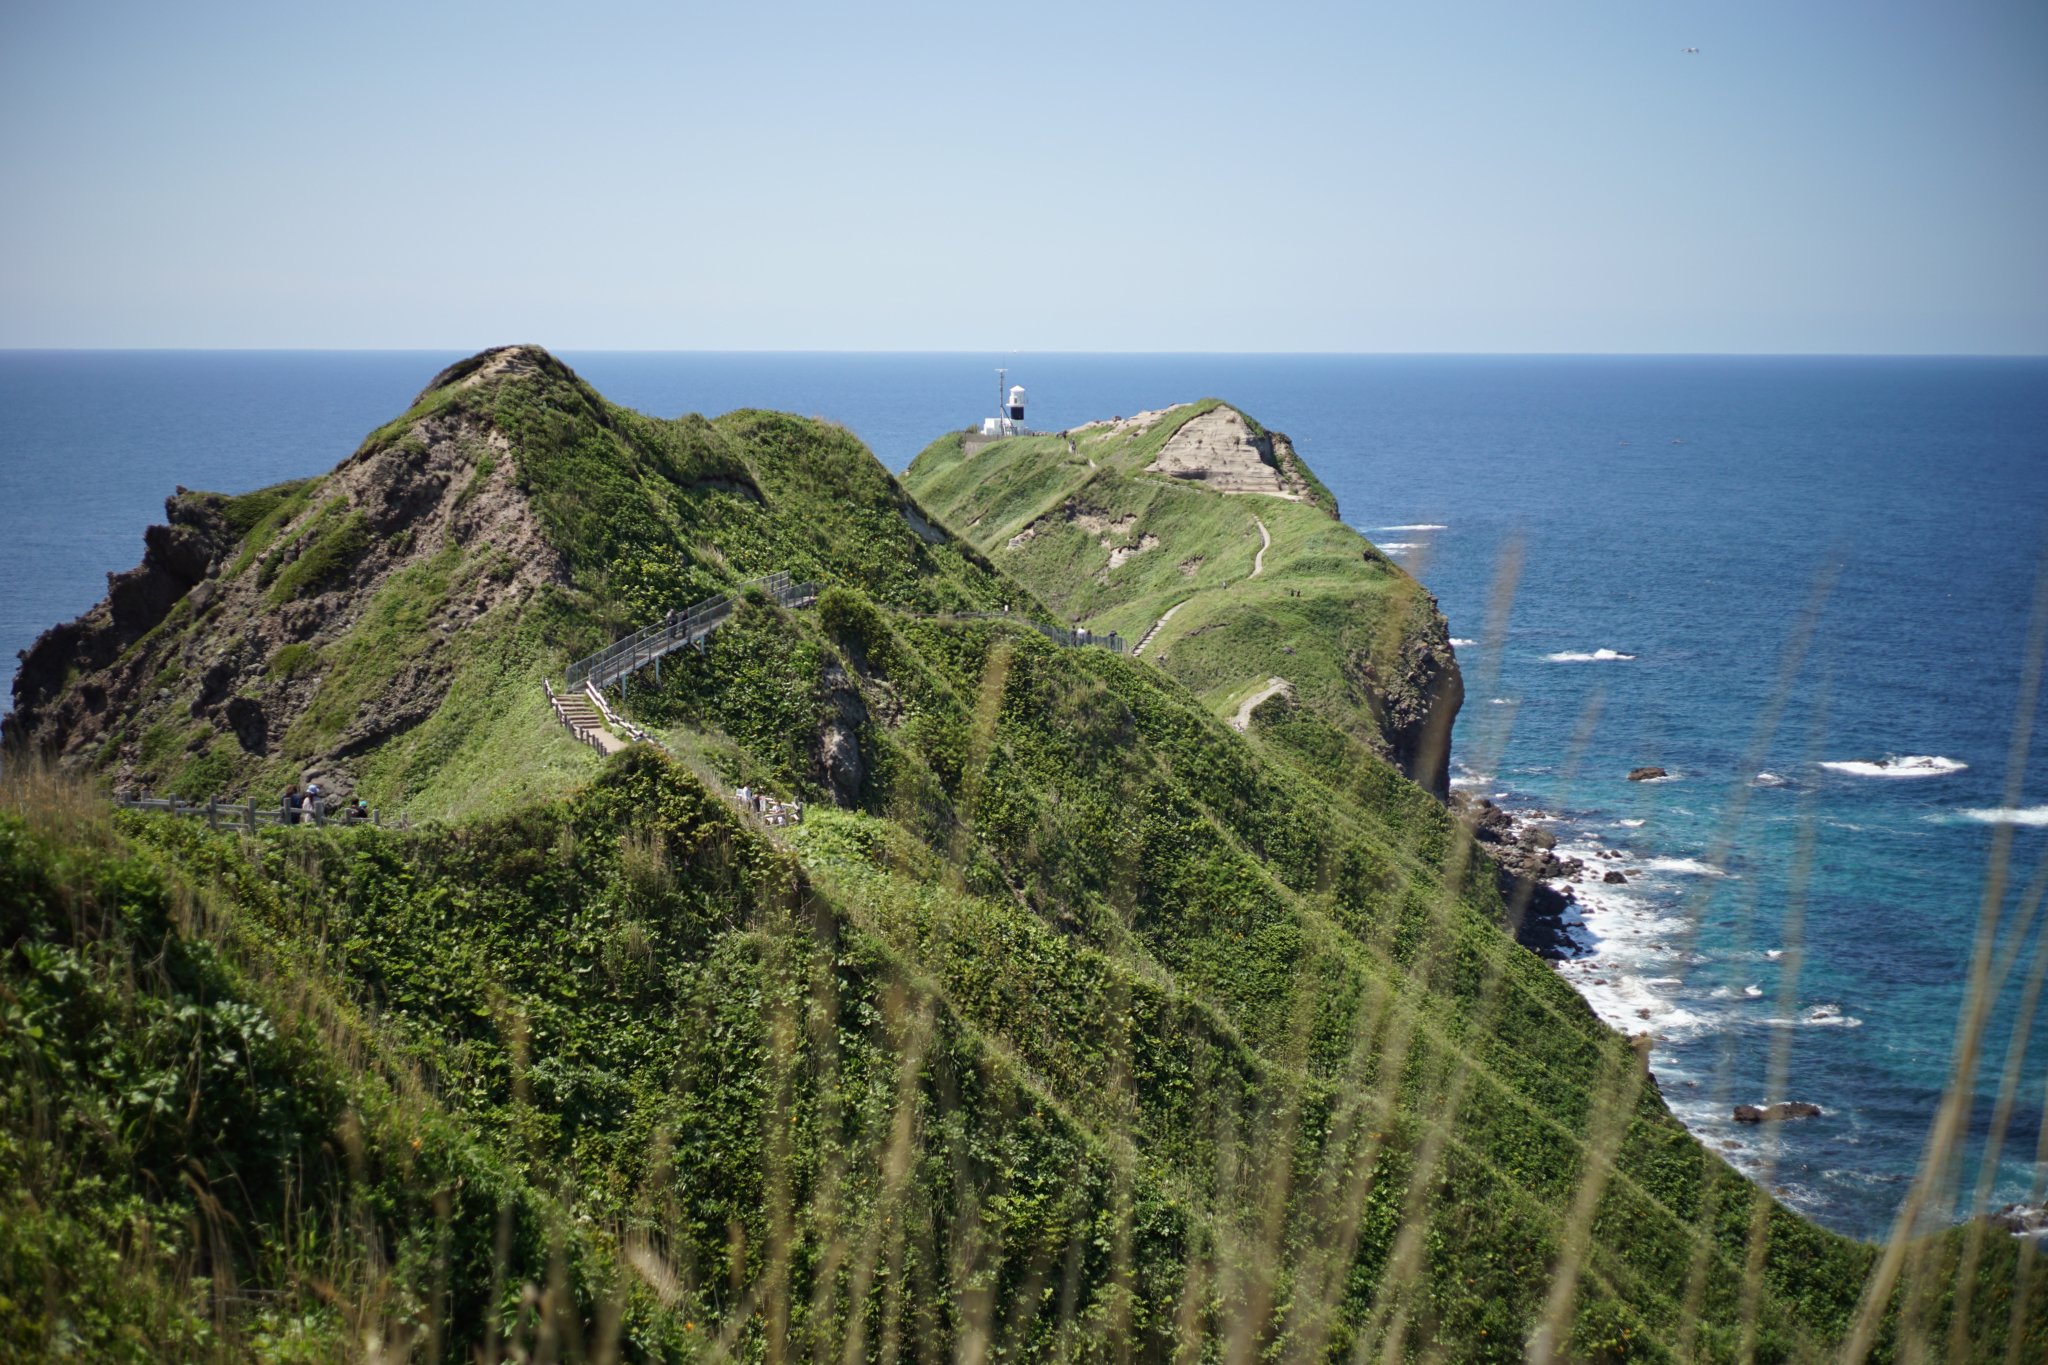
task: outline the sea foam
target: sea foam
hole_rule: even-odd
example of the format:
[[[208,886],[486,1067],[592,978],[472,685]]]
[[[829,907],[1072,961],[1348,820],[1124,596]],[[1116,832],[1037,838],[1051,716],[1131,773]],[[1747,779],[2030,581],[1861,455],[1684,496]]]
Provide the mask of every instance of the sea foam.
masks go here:
[[[1963,809],[1956,812],[1960,816],[1985,823],[2030,826],[2048,826],[2048,805],[2023,808],[1997,808]]]
[[[1652,871],[1718,877],[1731,875],[1724,870],[1692,858],[1651,858],[1642,862],[1641,866]]]
[[[1381,531],[1432,531],[1448,529],[1445,524],[1406,524],[1376,528]]]
[[[1818,766],[1852,775],[1871,777],[1906,778],[1946,775],[1965,770],[1969,765],[1958,760],[1940,756],[1908,755],[1891,756],[1875,761],[1858,760],[1823,762]]]
[[[1468,648],[1476,645],[1476,640],[1452,637],[1449,642],[1454,648]]]
[[[1600,648],[1590,653],[1569,651],[1554,653],[1544,656],[1548,662],[1585,662],[1628,661],[1636,659],[1636,655],[1621,653],[1610,649]]]

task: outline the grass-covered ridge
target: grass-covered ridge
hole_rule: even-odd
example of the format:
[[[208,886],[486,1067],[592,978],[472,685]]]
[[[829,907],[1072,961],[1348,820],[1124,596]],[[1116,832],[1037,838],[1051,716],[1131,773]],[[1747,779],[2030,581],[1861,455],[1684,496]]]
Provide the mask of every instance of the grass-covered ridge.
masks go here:
[[[1245,425],[1273,441],[1276,462],[1309,491],[1302,499],[1224,493],[1147,469],[1182,426],[1224,405],[1209,399],[1172,408],[1150,424],[1091,425],[1066,434],[974,443],[953,432],[921,452],[903,476],[910,491],[1061,615],[1134,642],[1148,638],[1145,655],[1225,717],[1276,678],[1285,678],[1295,701],[1442,792],[1448,731],[1463,694],[1443,618],[1422,586],[1336,517],[1334,501],[1287,442],[1246,416]]]
[[[449,511],[399,527],[409,546],[346,601],[349,629],[267,648],[253,664],[275,686],[309,689],[295,723],[326,752],[394,694],[377,677],[453,679],[419,722],[362,759],[364,775],[450,795],[450,817],[412,829],[206,830],[201,822],[109,814],[86,787],[11,765],[0,821],[0,1163],[16,1201],[0,1224],[0,1338],[14,1354],[146,1359],[953,1361],[1519,1360],[1544,1339],[1562,1360],[1824,1361],[1845,1332],[1876,1251],[1798,1220],[1701,1146],[1667,1113],[1634,1048],[1503,932],[1497,882],[1445,808],[1321,708],[1281,696],[1236,730],[1169,668],[1095,649],[1061,649],[1016,621],[939,619],[944,610],[1033,606],[1035,593],[924,513],[844,431],[771,413],[661,422],[610,407],[544,354],[520,349],[466,361],[307,496],[296,519],[339,497],[377,528],[395,492]],[[815,606],[790,612],[756,596],[707,642],[634,679],[613,698],[680,755],[640,747],[601,762],[546,720],[536,679],[577,648],[771,567],[825,582]],[[1995,1241],[1977,1279],[1962,1360],[2004,1361],[2016,1249]],[[1954,1236],[1937,1243],[1906,1333],[1945,1331]],[[771,831],[729,800],[738,781],[810,804],[803,826]],[[174,711],[144,727],[145,762],[189,764],[191,718]],[[177,690],[208,665],[152,652],[151,684]],[[2021,1321],[2020,1358],[2048,1341],[2048,1294]],[[1890,1317],[1879,1358],[1912,1357]],[[454,630],[448,604],[490,604]]]
[[[547,724],[540,679],[642,625],[769,571],[855,588],[894,608],[930,612],[1037,606],[969,545],[941,533],[852,434],[830,423],[759,411],[660,420],[610,404],[547,353],[531,347],[489,351],[436,377],[406,413],[376,430],[332,473],[237,496],[179,491],[178,509],[199,531],[182,595],[98,677],[48,661],[51,697],[23,706],[32,744],[124,787],[146,786],[185,797],[273,800],[288,783],[317,775],[326,788],[420,818],[505,810],[587,779],[594,757]]]

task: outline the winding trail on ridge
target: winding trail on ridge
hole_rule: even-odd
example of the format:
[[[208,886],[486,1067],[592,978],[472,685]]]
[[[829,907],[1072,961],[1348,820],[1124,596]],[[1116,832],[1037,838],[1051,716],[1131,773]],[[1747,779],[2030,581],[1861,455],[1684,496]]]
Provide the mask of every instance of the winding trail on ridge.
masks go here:
[[[1149,628],[1132,649],[1133,658],[1140,655],[1172,616],[1189,602],[1193,600],[1191,596],[1169,609]],[[1263,571],[1263,555],[1271,547],[1272,538],[1262,519],[1254,515],[1254,521],[1262,538],[1262,547],[1255,555],[1254,566],[1249,577],[1258,577]],[[1255,702],[1264,700],[1271,691],[1258,697]],[[1238,728],[1243,729],[1244,725],[1240,724]]]
[[[1270,678],[1266,686],[1245,699],[1230,722],[1235,729],[1241,732],[1248,729],[1251,713],[1256,707],[1273,696],[1284,692],[1291,693],[1291,683],[1286,679],[1277,676]]]
[[[1157,620],[1133,648],[1132,653],[1134,657],[1139,656],[1146,647],[1171,617],[1175,613],[1192,600],[1192,596],[1170,608]]]

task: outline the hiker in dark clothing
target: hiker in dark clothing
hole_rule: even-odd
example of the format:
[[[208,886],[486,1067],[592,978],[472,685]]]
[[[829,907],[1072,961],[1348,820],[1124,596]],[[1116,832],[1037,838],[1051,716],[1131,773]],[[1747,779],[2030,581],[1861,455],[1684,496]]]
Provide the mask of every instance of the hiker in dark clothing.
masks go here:
[[[289,825],[298,823],[303,802],[298,786],[295,782],[289,786],[283,794],[280,801],[280,808],[284,816],[284,823]]]

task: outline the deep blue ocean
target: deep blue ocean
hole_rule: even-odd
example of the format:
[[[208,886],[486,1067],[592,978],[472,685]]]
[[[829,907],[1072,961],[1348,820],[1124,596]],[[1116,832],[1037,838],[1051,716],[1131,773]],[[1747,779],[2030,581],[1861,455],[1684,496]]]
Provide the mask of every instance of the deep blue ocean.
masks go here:
[[[1030,391],[1029,421],[1043,430],[1214,394],[1289,434],[1339,499],[1345,520],[1404,560],[1439,597],[1459,644],[1469,695],[1455,741],[1459,785],[1548,818],[1562,849],[1630,880],[1580,888],[1586,956],[1562,969],[1612,1023],[1657,1037],[1653,1068],[1676,1112],[1739,1165],[1762,1176],[1766,1137],[1729,1121],[1732,1104],[1765,1101],[1773,1041],[1789,1041],[1788,1097],[1822,1105],[1823,1117],[1786,1126],[1770,1182],[1824,1224],[1869,1238],[1884,1235],[1913,1172],[1948,1073],[1993,832],[2012,830],[2014,882],[2025,884],[2048,851],[2048,765],[2036,758],[2010,808],[2002,799],[2031,600],[2048,528],[2048,361],[1986,359],[670,354],[598,353],[564,357],[611,399],[660,415],[770,406],[843,421],[898,470],[931,438],[990,413],[999,363]],[[132,566],[173,485],[234,492],[328,469],[406,402],[453,353],[0,353],[0,643],[7,657],[104,594],[104,573]],[[1991,1198],[1998,1204],[2029,1196],[2042,1129],[2048,1021],[2037,1015]],[[1983,1149],[2037,935],[2011,930],[1996,958],[2009,972],[1978,1075],[1972,1165]],[[1504,556],[1518,566],[1502,638],[1490,639],[1487,614]],[[1818,621],[1787,690],[1776,684],[1802,620]],[[1802,897],[1792,871],[1808,834],[1813,854]],[[1783,717],[1757,748],[1757,726],[1777,696]],[[1627,783],[1640,765],[1664,766],[1668,780]]]

